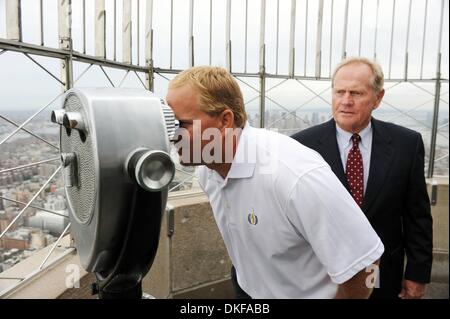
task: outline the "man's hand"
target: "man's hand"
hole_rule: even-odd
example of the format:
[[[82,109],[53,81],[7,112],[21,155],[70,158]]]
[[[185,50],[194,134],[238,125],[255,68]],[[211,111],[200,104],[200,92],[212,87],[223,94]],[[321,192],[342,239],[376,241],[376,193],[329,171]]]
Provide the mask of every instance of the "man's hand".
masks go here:
[[[423,297],[425,293],[426,285],[427,284],[420,283],[405,279],[402,284],[402,290],[398,296],[402,299],[419,299]]]
[[[356,274],[349,280],[339,285],[336,294],[335,299],[367,299],[371,294],[373,289],[367,283],[367,276],[374,276],[370,274],[372,273],[366,271],[367,267]],[[378,268],[379,260],[374,263]]]

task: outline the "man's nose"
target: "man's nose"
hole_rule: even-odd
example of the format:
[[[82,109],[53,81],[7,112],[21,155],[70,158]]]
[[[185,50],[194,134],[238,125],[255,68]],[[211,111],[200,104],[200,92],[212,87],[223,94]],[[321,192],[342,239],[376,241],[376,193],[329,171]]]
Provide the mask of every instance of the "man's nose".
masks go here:
[[[346,105],[350,105],[353,104],[353,98],[351,94],[349,93],[351,92],[346,92],[343,97],[342,99],[342,103]]]

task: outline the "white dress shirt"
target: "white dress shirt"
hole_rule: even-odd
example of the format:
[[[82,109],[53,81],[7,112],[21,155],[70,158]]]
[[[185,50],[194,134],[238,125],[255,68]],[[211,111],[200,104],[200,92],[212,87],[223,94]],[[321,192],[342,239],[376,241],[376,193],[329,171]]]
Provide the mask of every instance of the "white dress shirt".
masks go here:
[[[361,139],[359,143],[359,147],[362,157],[363,162],[364,180],[363,190],[366,191],[369,174],[371,152],[372,146],[372,138],[373,140],[371,122],[369,122],[368,126],[363,129],[359,134]],[[348,154],[351,149],[353,145],[351,138],[353,133],[345,131],[336,124],[336,135],[341,159],[344,171],[345,173]]]

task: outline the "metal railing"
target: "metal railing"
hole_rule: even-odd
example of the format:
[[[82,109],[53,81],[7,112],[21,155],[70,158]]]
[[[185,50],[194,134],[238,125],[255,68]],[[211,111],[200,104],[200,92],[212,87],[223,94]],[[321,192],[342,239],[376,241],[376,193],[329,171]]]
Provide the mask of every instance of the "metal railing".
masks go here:
[[[56,9],[58,13],[58,48],[47,45],[45,35],[52,30],[46,24],[45,0],[39,0],[37,14],[38,43],[23,43],[23,19],[22,8],[27,2],[16,0],[7,0],[0,21],[5,20],[5,35],[0,37],[0,60],[9,52],[24,55],[61,86],[61,93],[20,124],[0,113],[1,118],[17,128],[0,141],[0,147],[21,131],[29,134],[58,151],[60,147],[24,127],[94,69],[99,69],[111,87],[121,87],[133,72],[142,87],[152,91],[165,87],[170,75],[179,73],[183,68],[175,68],[174,43],[187,36],[187,62],[184,68],[200,64],[222,64],[235,76],[242,88],[249,89],[256,96],[245,99],[246,106],[257,101],[260,127],[274,128],[291,116],[306,125],[310,123],[296,113],[316,100],[328,107],[331,102],[323,96],[330,92],[332,67],[343,58],[353,55],[372,57],[381,61],[386,71],[387,91],[399,85],[422,92],[431,98],[403,110],[386,97],[382,103],[398,113],[387,118],[392,121],[406,117],[430,131],[429,149],[427,153],[427,176],[432,178],[435,163],[448,159],[448,122],[439,124],[440,104],[448,104],[448,73],[443,77],[441,73],[449,63],[441,58],[448,57],[448,22],[448,0],[399,1],[299,0],[283,1],[275,0],[215,1],[209,0],[171,1],[140,0],[95,0],[94,13],[94,30],[87,30],[89,8],[85,0],[58,0]],[[294,84],[311,96],[292,107],[278,101],[279,97],[271,94],[284,86]],[[0,200],[11,201],[25,206],[0,235],[0,240],[20,218],[29,206],[58,215],[55,211],[31,204],[46,186],[59,172],[59,167],[27,203],[2,196]],[[168,54],[168,63],[158,65],[164,50],[156,29],[161,30],[156,17],[169,19]],[[409,114],[433,102],[432,124],[426,123]],[[38,56],[60,60],[60,72],[58,76],[34,58]],[[18,166],[0,169],[0,175],[57,160],[50,158]],[[436,157],[436,142],[439,137],[447,142],[447,152]],[[123,77],[115,83],[106,68],[124,71]],[[81,19],[81,40],[73,35],[75,17]],[[269,123],[270,108],[268,104],[285,113]],[[188,31],[182,35],[174,33],[175,24],[184,21]],[[67,230],[67,226],[38,269],[40,271]],[[325,81],[328,86],[318,91],[311,87],[312,81]],[[184,16],[173,16],[176,6],[187,6]],[[86,65],[74,81],[74,63]],[[194,175],[184,172],[185,176],[172,190],[191,180]],[[218,35],[216,19],[224,17],[223,32]],[[88,54],[88,40],[93,31],[94,52]],[[223,49],[218,56],[218,63],[214,62],[217,44],[220,40]],[[394,39],[400,33],[404,44],[400,51]],[[434,84],[434,92],[421,87],[425,83]],[[411,54],[418,55],[420,62],[413,65]],[[408,12],[405,27],[399,15]],[[77,6],[81,18],[73,15],[73,6]],[[427,52],[432,40],[437,52]],[[430,76],[429,66],[436,65],[434,75]],[[121,33],[117,32],[118,19],[122,22]],[[438,17],[438,24],[430,21],[430,16]],[[120,60],[118,49],[119,39],[122,46]],[[420,43],[419,48],[413,49],[412,42]],[[112,35],[106,26],[113,23]],[[393,72],[401,64],[403,72]],[[250,84],[250,79],[258,80],[258,85]],[[421,25],[422,33],[413,32]],[[207,52],[203,60],[200,56],[202,51]],[[269,80],[280,80],[271,86]],[[383,51],[388,53],[382,62]],[[141,38],[145,39],[145,46],[141,45]],[[388,37],[381,36],[387,30]],[[443,49],[443,38],[447,45]],[[145,75],[145,82],[139,75]]]

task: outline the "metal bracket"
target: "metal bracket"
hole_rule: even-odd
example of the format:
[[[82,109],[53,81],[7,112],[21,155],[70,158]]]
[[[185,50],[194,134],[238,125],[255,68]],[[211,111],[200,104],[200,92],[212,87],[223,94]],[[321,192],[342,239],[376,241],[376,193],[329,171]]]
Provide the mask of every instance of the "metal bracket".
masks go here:
[[[170,237],[173,235],[174,231],[174,208],[172,205],[168,204],[166,206],[167,215],[168,213],[167,220],[167,236]]]
[[[434,180],[432,181],[431,190],[431,206],[435,206],[437,203],[437,202],[438,184],[436,180]]]

